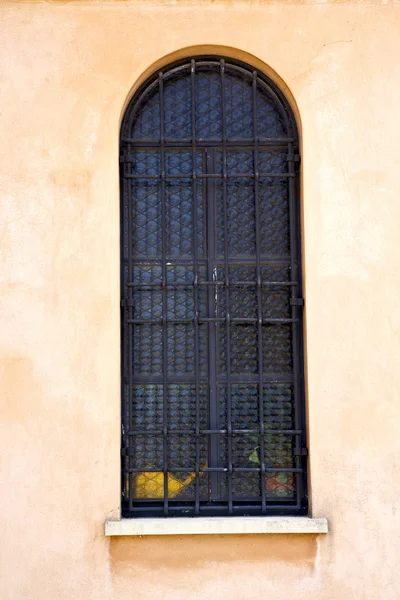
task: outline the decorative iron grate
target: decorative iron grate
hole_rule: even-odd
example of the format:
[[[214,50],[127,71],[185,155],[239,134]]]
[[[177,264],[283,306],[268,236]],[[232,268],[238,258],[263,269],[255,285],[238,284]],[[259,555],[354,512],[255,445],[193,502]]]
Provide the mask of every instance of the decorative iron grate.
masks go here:
[[[170,67],[154,75],[136,95],[125,113],[121,136],[122,417],[122,503],[124,516],[236,515],[251,514],[304,514],[307,510],[304,401],[303,393],[302,320],[299,208],[297,180],[298,146],[296,127],[290,108],[278,89],[259,72],[243,64],[212,57],[199,57]]]

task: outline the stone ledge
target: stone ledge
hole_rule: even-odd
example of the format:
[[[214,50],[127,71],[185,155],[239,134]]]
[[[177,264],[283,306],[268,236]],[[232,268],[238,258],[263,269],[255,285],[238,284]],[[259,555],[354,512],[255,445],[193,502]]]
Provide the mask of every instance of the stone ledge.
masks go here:
[[[133,536],[156,535],[186,535],[235,534],[328,534],[328,523],[326,518],[296,517],[205,517],[189,518],[183,517],[181,518],[152,518],[109,520],[105,522],[105,536]]]

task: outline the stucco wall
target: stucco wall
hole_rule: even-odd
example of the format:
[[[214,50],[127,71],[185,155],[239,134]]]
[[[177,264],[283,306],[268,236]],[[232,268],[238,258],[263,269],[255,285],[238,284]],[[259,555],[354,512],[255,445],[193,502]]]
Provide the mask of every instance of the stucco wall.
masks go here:
[[[399,175],[400,91],[400,5],[387,3],[206,1],[153,2],[148,0],[122,1],[30,2],[2,0],[0,7],[0,201],[2,232],[0,249],[1,305],[0,511],[1,517],[0,599],[65,600],[191,599],[246,600],[265,597],[277,600],[398,600],[400,596],[399,553],[400,441],[399,433],[400,345],[400,180]],[[306,343],[312,508],[313,515],[329,517],[331,530],[328,536],[263,536],[106,539],[103,534],[104,519],[119,512],[119,250],[118,130],[122,111],[134,88],[156,64],[202,49],[181,50],[198,45],[257,65],[281,82],[301,120],[303,155],[303,207],[307,337]]]

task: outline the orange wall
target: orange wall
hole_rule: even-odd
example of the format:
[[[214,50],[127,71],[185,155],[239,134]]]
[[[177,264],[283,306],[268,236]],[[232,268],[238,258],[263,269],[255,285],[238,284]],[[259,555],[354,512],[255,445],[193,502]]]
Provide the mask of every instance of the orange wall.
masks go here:
[[[399,166],[400,96],[400,5],[384,2],[309,2],[229,0],[19,2],[0,1],[0,205],[2,229],[0,249],[1,306],[0,509],[1,519],[0,600],[146,600],[251,599],[298,600],[396,600],[400,598],[399,554],[400,440],[399,436],[400,342],[400,187]],[[312,506],[313,515],[329,517],[331,530],[327,536],[214,536],[178,538],[104,538],[103,522],[119,511],[119,246],[118,137],[121,114],[133,90],[157,64],[204,50],[241,58],[263,69],[282,84],[301,120],[303,155],[303,214],[307,339],[306,343]]]

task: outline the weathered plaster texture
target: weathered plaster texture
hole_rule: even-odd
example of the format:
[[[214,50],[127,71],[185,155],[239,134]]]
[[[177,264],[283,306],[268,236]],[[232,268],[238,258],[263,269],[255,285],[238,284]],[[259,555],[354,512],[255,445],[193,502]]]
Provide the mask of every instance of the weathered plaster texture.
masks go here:
[[[0,592],[1,600],[198,600],[250,600],[260,598],[284,600],[394,600],[400,599],[399,473],[400,355],[400,180],[399,176],[400,90],[400,5],[353,3],[188,2],[10,2],[3,0],[0,4],[0,203],[2,230],[0,250],[1,297],[0,494],[1,533]],[[119,515],[119,252],[118,131],[122,111],[133,89],[155,65],[202,49],[181,50],[199,45],[261,66],[284,87],[302,123],[304,252],[307,332],[306,340],[312,507],[313,515],[329,517],[330,533],[326,536],[200,536],[107,539],[103,534],[105,518]]]

